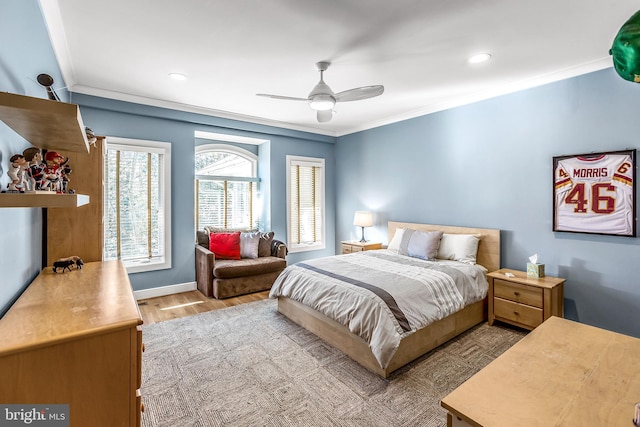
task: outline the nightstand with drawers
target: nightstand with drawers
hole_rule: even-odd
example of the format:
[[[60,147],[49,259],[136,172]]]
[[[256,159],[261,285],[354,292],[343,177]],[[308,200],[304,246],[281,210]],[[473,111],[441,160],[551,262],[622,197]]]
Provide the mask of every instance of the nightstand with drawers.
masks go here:
[[[349,241],[342,241],[342,254],[346,254],[355,252],[359,252],[371,250],[382,249],[382,244],[379,242],[371,242]]]
[[[564,305],[564,285],[565,279],[548,276],[540,278],[527,277],[526,272],[508,269],[502,269],[486,274],[489,282],[488,301],[488,324],[492,326],[495,320],[500,321],[531,330],[538,326],[545,320],[552,316],[563,317]],[[513,277],[508,276],[504,273],[510,273]]]

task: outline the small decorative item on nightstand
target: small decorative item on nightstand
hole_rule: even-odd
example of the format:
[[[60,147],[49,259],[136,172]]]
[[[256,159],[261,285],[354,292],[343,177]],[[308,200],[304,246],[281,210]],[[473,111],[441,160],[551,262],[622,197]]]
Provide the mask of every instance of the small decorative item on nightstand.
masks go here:
[[[527,276],[535,278],[544,278],[545,274],[544,264],[538,263],[538,255],[534,253],[529,259],[530,263],[527,263]]]
[[[534,263],[527,263],[527,275],[528,277],[537,278],[541,278],[545,277],[545,266],[544,264]]]

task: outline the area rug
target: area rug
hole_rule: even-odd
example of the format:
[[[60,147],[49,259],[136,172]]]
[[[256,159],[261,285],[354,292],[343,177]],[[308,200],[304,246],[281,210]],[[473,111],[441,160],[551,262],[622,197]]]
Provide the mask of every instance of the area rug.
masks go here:
[[[142,421],[143,427],[222,426],[435,426],[446,427],[446,412],[440,407],[440,400],[459,385],[523,337],[526,332],[505,326],[479,325],[397,371],[388,379],[383,379],[365,369],[340,352],[278,313],[276,301],[269,299],[142,327],[144,340],[142,399],[144,406]]]

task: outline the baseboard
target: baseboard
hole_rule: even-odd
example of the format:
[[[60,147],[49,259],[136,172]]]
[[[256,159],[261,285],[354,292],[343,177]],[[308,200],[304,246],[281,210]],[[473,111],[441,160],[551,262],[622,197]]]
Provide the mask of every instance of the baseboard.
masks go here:
[[[190,282],[186,283],[165,286],[153,288],[134,291],[134,296],[136,300],[140,300],[145,299],[163,296],[179,293],[192,291],[197,289],[197,285],[196,282]]]

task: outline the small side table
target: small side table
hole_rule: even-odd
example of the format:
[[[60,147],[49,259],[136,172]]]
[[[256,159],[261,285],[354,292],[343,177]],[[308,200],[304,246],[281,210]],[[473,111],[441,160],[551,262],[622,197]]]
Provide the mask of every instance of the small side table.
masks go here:
[[[382,243],[378,242],[370,242],[348,241],[342,241],[342,254],[346,254],[356,252],[360,252],[370,250],[382,249]]]
[[[564,285],[565,279],[548,276],[541,278],[532,278],[527,276],[526,272],[508,269],[501,269],[487,274],[489,284],[488,299],[488,324],[492,325],[497,320],[530,330],[534,329],[551,316],[563,317],[564,309]],[[504,273],[511,273],[515,277],[508,277]]]

